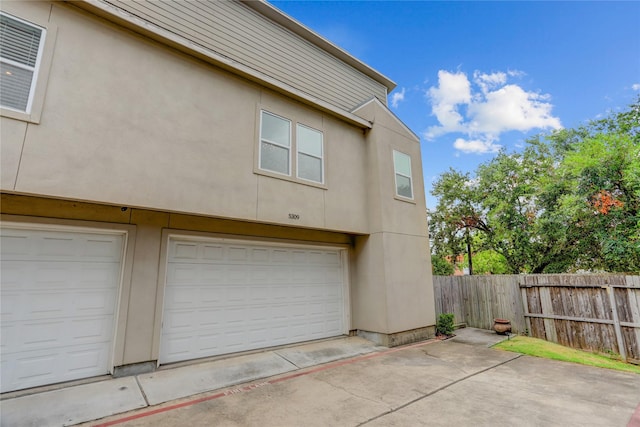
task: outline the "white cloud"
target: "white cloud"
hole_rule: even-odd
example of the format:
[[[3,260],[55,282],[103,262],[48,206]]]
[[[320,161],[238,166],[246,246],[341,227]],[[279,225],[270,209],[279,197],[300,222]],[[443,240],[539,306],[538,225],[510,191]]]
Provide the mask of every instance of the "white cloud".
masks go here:
[[[475,71],[473,76],[475,82],[481,89],[483,94],[487,94],[489,90],[500,86],[505,84],[507,80],[507,74],[500,72],[489,74],[480,73],[479,71]]]
[[[468,116],[470,120],[467,127],[471,132],[498,135],[503,132],[514,130],[525,132],[537,128],[544,129],[549,128],[558,130],[561,126],[559,119],[551,115],[552,105],[547,102],[547,96],[525,91],[518,85],[506,85],[493,91],[486,92],[483,100],[472,104],[468,108]]]
[[[498,152],[500,150],[501,146],[497,144],[490,140],[472,139],[474,140],[466,140],[462,138],[457,138],[453,144],[454,148],[465,153],[475,153],[477,154],[494,153]]]
[[[399,102],[404,101],[405,97],[405,89],[404,86],[400,92],[396,92],[392,94],[391,104],[393,108],[397,108],[399,103]]]
[[[636,83],[631,86],[632,90],[636,91],[640,91],[640,83]]]
[[[461,124],[463,120],[462,116],[458,111],[458,105],[463,104],[469,104],[471,101],[471,92],[470,83],[465,74],[460,72],[454,74],[441,70],[438,74],[438,79],[439,83],[438,87],[431,87],[428,92],[428,96],[433,100],[432,107],[432,111],[442,125],[440,128],[436,127],[431,128],[435,136],[446,133],[456,131],[461,131],[463,128]]]
[[[526,90],[517,84],[509,83],[509,79],[526,75],[521,71],[515,70],[487,73],[475,71],[471,82],[465,73],[440,70],[438,74],[438,85],[430,88],[426,94],[431,101],[433,115],[437,118],[439,125],[430,127],[424,134],[426,140],[450,133],[460,133],[466,136],[455,139],[454,146],[457,150],[467,153],[487,153],[499,151],[500,146],[496,143],[503,132],[516,131],[526,132],[535,129],[558,129],[562,127],[560,120],[552,114],[553,105],[549,101],[551,96]]]
[[[513,77],[522,77],[526,75],[526,73],[522,71],[518,70],[508,70],[507,72],[508,76]]]

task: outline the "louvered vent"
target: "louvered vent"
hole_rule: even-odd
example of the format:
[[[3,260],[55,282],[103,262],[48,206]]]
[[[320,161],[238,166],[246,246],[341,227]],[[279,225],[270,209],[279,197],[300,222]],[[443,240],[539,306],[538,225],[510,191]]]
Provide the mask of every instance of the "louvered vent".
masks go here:
[[[35,26],[16,19],[4,14],[0,14],[0,104],[5,107],[25,112],[29,112],[32,93],[35,85],[34,79],[44,36],[44,30]]]

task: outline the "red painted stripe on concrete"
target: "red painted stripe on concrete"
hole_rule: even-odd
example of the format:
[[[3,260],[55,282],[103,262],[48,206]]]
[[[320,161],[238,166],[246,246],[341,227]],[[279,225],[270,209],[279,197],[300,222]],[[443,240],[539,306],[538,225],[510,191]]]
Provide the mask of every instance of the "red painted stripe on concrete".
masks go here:
[[[627,426],[628,427],[640,427],[640,404],[639,404],[636,409],[629,422]]]
[[[364,360],[381,356],[399,351],[427,345],[435,342],[438,340],[429,340],[423,342],[397,347],[383,351],[363,355],[322,365],[317,367],[270,380],[263,382],[226,390],[215,394],[199,398],[193,399],[183,402],[154,409],[146,410],[141,410],[136,414],[94,425],[94,427],[107,427],[150,416],[190,406],[228,396],[253,390],[268,385],[276,384],[285,381],[299,377],[334,368]],[[636,427],[635,425],[630,427]]]

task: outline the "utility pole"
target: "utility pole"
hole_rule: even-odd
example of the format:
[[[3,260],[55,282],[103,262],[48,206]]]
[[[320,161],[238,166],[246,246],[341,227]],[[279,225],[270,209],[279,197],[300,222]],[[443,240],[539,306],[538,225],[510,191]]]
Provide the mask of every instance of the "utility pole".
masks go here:
[[[466,240],[467,250],[469,269],[469,275],[473,275],[472,257],[471,244],[471,239],[470,237],[469,226],[465,227],[466,235]]]

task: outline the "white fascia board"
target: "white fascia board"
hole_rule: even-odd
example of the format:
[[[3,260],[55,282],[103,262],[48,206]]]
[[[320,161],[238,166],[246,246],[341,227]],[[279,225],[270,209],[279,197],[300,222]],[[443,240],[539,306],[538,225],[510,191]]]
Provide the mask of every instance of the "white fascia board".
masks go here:
[[[372,103],[376,103],[400,125],[406,132],[414,138],[416,142],[420,143],[420,137],[414,132],[400,119],[399,119],[395,113],[389,109],[387,105],[380,101],[377,97],[374,97],[369,100],[361,104],[352,110],[350,113],[357,114],[357,111]]]
[[[369,129],[373,126],[369,121],[365,120],[349,111],[343,110],[327,102],[310,95],[285,83],[225,56],[201,46],[173,33],[148,22],[101,0],[88,0],[76,1],[64,0],[68,3],[89,11],[132,30],[217,66],[252,81],[316,108],[362,129]]]

